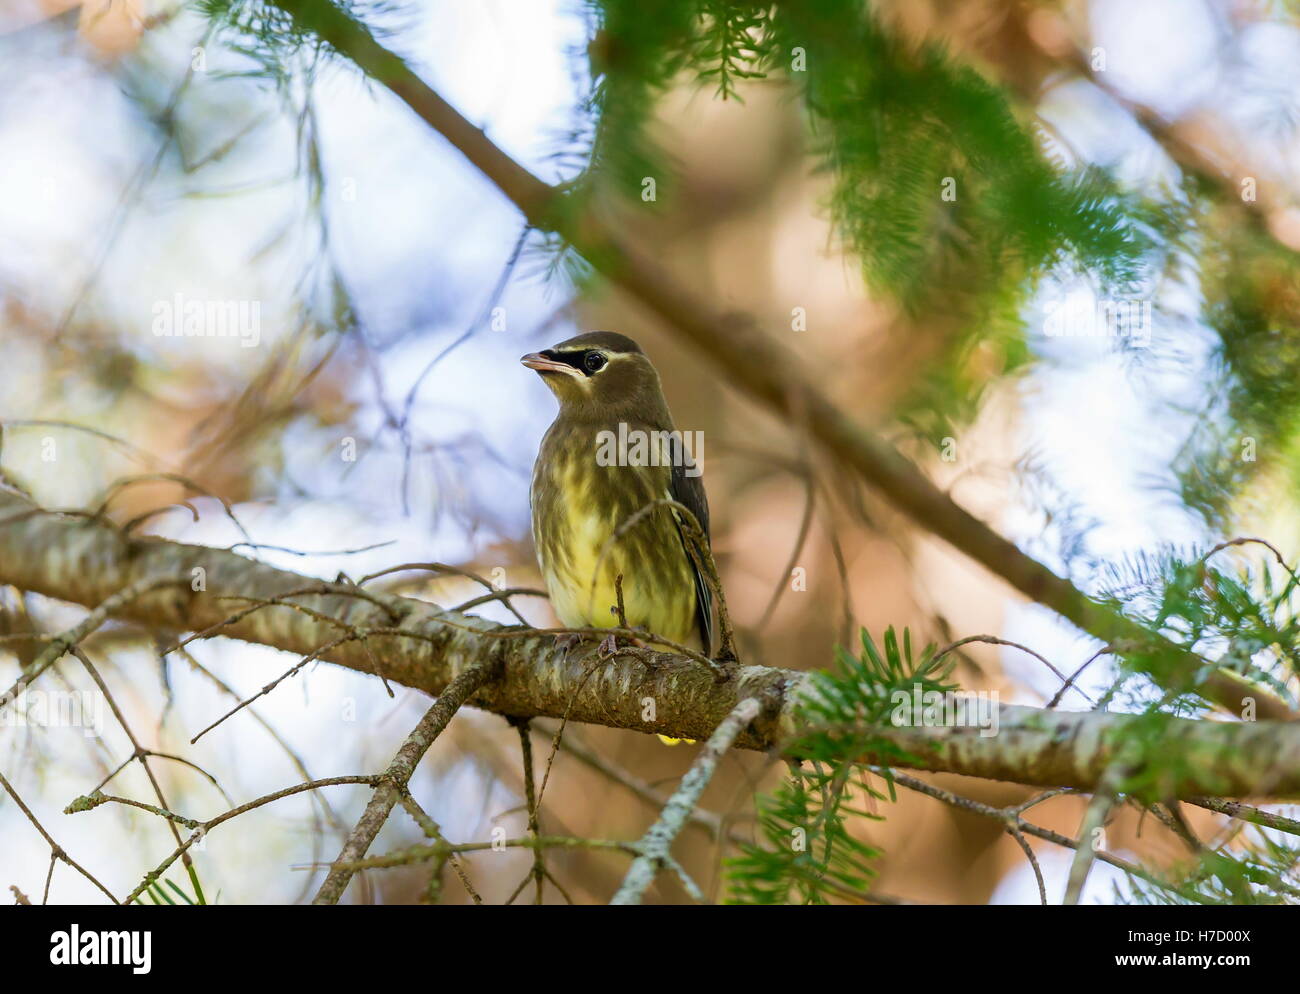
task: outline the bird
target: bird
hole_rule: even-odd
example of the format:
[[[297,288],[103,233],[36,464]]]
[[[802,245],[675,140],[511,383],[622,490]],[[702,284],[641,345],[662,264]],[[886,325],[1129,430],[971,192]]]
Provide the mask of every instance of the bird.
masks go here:
[[[521,364],[535,371],[559,402],[558,414],[541,441],[530,484],[532,532],[540,569],[555,614],[566,628],[605,628],[618,626],[616,579],[620,576],[626,625],[658,636],[710,655],[713,637],[712,591],[689,549],[691,527],[671,501],[691,511],[707,548],[709,540],[709,511],[697,446],[691,447],[675,429],[656,367],[635,340],[614,332],[595,330],[521,357]]]

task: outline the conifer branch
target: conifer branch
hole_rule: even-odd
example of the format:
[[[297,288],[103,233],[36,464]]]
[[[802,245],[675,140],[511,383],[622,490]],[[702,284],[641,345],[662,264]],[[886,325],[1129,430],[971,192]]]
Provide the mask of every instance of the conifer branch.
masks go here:
[[[111,524],[40,510],[20,495],[0,492],[0,583],[93,608],[150,577],[187,575],[200,568],[206,578],[204,591],[168,586],[119,602],[112,616],[167,633],[200,632],[271,646],[303,657],[335,642],[320,658],[372,676],[377,658],[389,680],[438,696],[467,669],[504,663],[500,675],[468,698],[468,704],[512,718],[548,717],[683,738],[707,739],[743,698],[769,696],[775,703],[739,733],[734,744],[746,749],[780,749],[795,731],[795,711],[810,677],[806,672],[746,665],[725,676],[687,656],[656,652],[598,660],[594,650],[558,652],[551,637],[521,626],[504,626],[413,599],[377,593],[361,597],[351,583],[327,584],[219,549],[125,535]],[[1095,789],[1135,722],[1142,722],[1180,762],[1161,785],[1168,797],[1300,797],[1300,722],[1202,722],[1166,716],[1076,713],[1002,705],[996,735],[986,736],[976,727],[873,727],[870,736],[916,758],[906,766],[1041,786]],[[235,595],[260,606],[232,612],[230,596]],[[288,592],[305,590],[292,605],[275,602]],[[655,718],[645,719],[644,699],[655,700]]]
[[[636,298],[728,373],[728,382],[788,418],[804,424],[813,437],[911,519],[991,571],[1032,600],[1044,604],[1106,644],[1142,649],[1152,677],[1164,687],[1190,691],[1193,675],[1204,668],[1204,661],[1150,632],[1112,606],[1098,603],[961,507],[892,446],[851,420],[802,372],[800,360],[759,330],[750,316],[720,312],[701,297],[678,283],[659,265],[589,211],[572,218],[565,192],[546,184],[514,160],[424,82],[398,56],[378,43],[365,25],[328,0],[266,0],[290,16],[299,30],[316,36],[394,94],[500,189],[533,226],[565,237],[604,276]],[[1290,720],[1299,717],[1276,695],[1223,668],[1210,670],[1197,690],[1236,716],[1251,710],[1263,719]]]

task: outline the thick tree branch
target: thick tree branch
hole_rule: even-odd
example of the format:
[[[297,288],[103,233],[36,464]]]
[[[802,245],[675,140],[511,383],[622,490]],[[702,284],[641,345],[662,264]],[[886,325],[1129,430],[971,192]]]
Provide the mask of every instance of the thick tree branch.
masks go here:
[[[1108,645],[1142,645],[1154,678],[1168,688],[1184,689],[1204,663],[1151,634],[1110,605],[1094,601],[957,504],[893,447],[853,422],[815,386],[796,356],[759,331],[748,316],[720,312],[706,300],[677,283],[660,266],[588,211],[574,218],[563,190],[550,187],[512,159],[427,85],[398,56],[379,45],[365,26],[326,0],[268,0],[293,17],[299,28],[322,39],[391,91],[458,150],[508,197],[534,226],[563,235],[604,275],[642,302],[727,373],[728,382],[802,426],[844,465],[849,466],[903,512],[1036,602],[1047,606]],[[1232,713],[1242,715],[1249,701],[1259,717],[1284,720],[1300,717],[1269,691],[1252,685],[1233,672],[1217,668],[1201,684],[1202,693]]]
[[[682,738],[707,739],[742,699],[770,698],[774,704],[739,734],[735,745],[751,749],[777,749],[793,732],[794,708],[808,673],[750,665],[720,679],[717,671],[685,656],[649,652],[600,660],[593,651],[560,652],[549,635],[448,611],[426,602],[318,581],[219,549],[127,536],[108,523],[40,510],[19,495],[0,491],[0,583],[94,608],[149,578],[185,576],[202,569],[204,591],[166,586],[118,603],[114,616],[168,632],[207,631],[307,656],[334,640],[338,642],[320,657],[370,676],[379,666],[390,680],[437,695],[465,670],[501,660],[502,674],[470,697],[467,703],[511,718],[549,717]],[[1096,789],[1133,722],[1161,721],[1160,742],[1181,758],[1166,788],[1169,797],[1206,796],[1300,798],[1300,723],[1197,721],[1162,717],[1048,711],[1007,705],[1000,708],[998,735],[986,736],[974,727],[900,728],[885,726],[872,731],[916,757],[915,767],[1034,785]],[[265,602],[301,589],[316,591],[248,611],[248,601]],[[647,698],[654,701],[654,720],[645,720]]]

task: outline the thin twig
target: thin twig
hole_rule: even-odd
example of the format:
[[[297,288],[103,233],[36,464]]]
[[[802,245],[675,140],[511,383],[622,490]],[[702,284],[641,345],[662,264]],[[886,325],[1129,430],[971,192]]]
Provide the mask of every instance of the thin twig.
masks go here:
[[[112,892],[94,876],[68,855],[66,851],[52,838],[5,777],[0,773],[0,784],[50,847],[51,858],[45,886],[45,900],[48,900],[49,887],[55,861],[63,861],[82,875],[108,897],[114,904],[118,903]]]
[[[611,904],[618,905],[638,904],[660,869],[669,865],[671,846],[710,780],[720,760],[743,729],[761,713],[761,703],[756,697],[741,700],[722,721],[708,740],[656,821],[638,843],[639,855],[630,867],[622,885],[612,899]]]
[[[449,684],[407,738],[382,776],[379,784],[365,811],[345,843],[334,866],[314,898],[313,904],[337,904],[354,872],[346,865],[362,859],[408,784],[421,758],[464,703],[475,691],[495,677],[500,668],[499,659],[496,665],[476,664],[458,674]]]
[[[531,739],[528,719],[510,721],[518,732],[521,748],[521,753],[528,818],[528,829],[530,836],[536,838],[540,836],[540,815],[538,809],[539,801],[534,780],[534,768]],[[534,860],[531,873],[536,885],[535,904],[540,906],[543,902],[544,881],[547,875],[541,847],[534,849]]]
[[[141,882],[121,903],[131,905],[179,858],[213,829],[224,823],[262,806],[307,791],[315,791],[326,786],[349,785],[375,785],[379,778],[374,775],[364,775],[327,778],[293,785],[260,797],[228,810],[204,822],[179,846],[143,878]],[[79,798],[69,805],[65,812],[74,813],[90,810],[113,799],[101,794],[98,798],[92,795]],[[178,818],[182,816],[159,811],[160,816]]]
[[[130,727],[110,690],[97,669],[80,647],[74,645],[70,650],[83,665],[100,691],[104,696],[120,727],[132,746],[132,759],[138,759],[162,808],[167,808],[168,804],[160,784],[148,762],[148,751],[144,749]],[[196,901],[201,905],[206,904],[206,899],[190,854],[186,851],[182,857],[184,866],[195,892]],[[169,819],[168,825],[176,844],[180,845],[182,841],[179,831]]]
[[[74,646],[105,623],[111,615],[136,599],[161,588],[180,585],[188,585],[189,579],[148,577],[105,599],[77,624],[56,636],[48,642],[47,646],[7,692],[0,696],[0,710],[15,700],[21,692]]]

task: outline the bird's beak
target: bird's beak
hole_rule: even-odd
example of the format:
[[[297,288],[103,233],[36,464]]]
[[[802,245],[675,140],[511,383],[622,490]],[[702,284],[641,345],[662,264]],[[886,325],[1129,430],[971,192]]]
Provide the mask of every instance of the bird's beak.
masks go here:
[[[535,352],[523,356],[520,360],[521,364],[540,373],[560,373],[575,376],[581,376],[578,370],[571,366],[553,359],[542,353]]]

